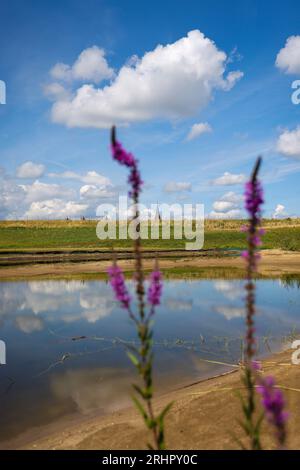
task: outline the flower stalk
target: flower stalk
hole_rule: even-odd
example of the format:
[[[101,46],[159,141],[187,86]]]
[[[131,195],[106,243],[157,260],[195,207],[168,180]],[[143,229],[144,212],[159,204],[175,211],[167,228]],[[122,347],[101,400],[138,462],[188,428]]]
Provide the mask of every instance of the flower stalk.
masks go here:
[[[281,390],[277,386],[276,388],[275,379],[271,376],[263,377],[261,372],[262,372],[261,364],[257,361],[253,361],[252,366],[257,384],[256,388],[261,397],[261,404],[263,408],[265,417],[270,425],[274,427],[275,431],[275,436],[278,445],[278,449],[284,449],[285,447],[287,435],[287,428],[286,424],[289,416],[289,414],[286,410],[286,404],[284,396]]]
[[[155,308],[159,305],[162,292],[162,276],[159,270],[157,260],[155,269],[150,276],[150,283],[145,301],[145,281],[143,267],[143,260],[140,231],[141,233],[139,206],[139,198],[143,182],[141,178],[138,166],[138,162],[132,154],[124,150],[116,138],[116,131],[114,126],[111,132],[111,149],[113,158],[122,165],[126,166],[129,170],[128,182],[130,186],[129,196],[133,199],[134,219],[137,235],[134,239],[133,245],[135,264],[135,290],[137,301],[137,315],[132,310],[132,300],[126,287],[124,275],[116,263],[108,270],[111,285],[115,293],[116,298],[127,311],[130,317],[135,323],[139,340],[139,347],[131,347],[128,355],[131,361],[136,368],[142,381],[142,385],[133,384],[135,392],[133,400],[138,410],[141,414],[147,427],[151,431],[153,438],[153,444],[148,444],[148,448],[159,450],[165,449],[165,442],[164,419],[171,405],[167,405],[159,414],[155,415],[153,407],[153,332],[151,326],[151,319],[155,312]]]
[[[245,192],[245,208],[249,215],[249,222],[247,226],[243,227],[243,231],[247,233],[248,250],[241,254],[247,262],[246,274],[246,328],[245,349],[244,353],[245,359],[245,366],[243,379],[246,389],[246,399],[241,398],[244,417],[244,421],[241,424],[250,440],[250,446],[252,450],[262,450],[260,433],[261,425],[265,416],[269,423],[275,427],[275,433],[279,449],[284,447],[286,440],[286,422],[289,414],[285,411],[285,401],[281,390],[275,387],[275,382],[274,378],[270,376],[265,378],[260,374],[261,368],[258,362],[254,360],[257,351],[256,347],[255,330],[255,315],[256,311],[255,306],[256,302],[254,276],[257,269],[257,263],[260,257],[258,251],[258,247],[262,244],[261,237],[264,233],[261,227],[261,207],[263,203],[263,192],[261,184],[258,179],[258,175],[261,164],[261,157],[259,157],[255,165],[250,181],[246,183]],[[256,389],[262,398],[261,403],[263,411],[257,419],[256,406]]]
[[[256,270],[259,257],[257,249],[261,243],[260,236],[263,232],[260,230],[261,216],[261,206],[263,203],[263,193],[261,185],[258,179],[258,175],[261,164],[261,157],[259,157],[256,162],[250,181],[247,182],[245,188],[245,208],[249,216],[249,221],[247,227],[242,229],[247,232],[247,241],[248,249],[241,254],[246,261],[246,327],[245,348],[244,353],[245,363],[243,379],[246,389],[246,399],[241,398],[244,417],[244,422],[241,423],[244,430],[250,441],[250,446],[252,450],[261,450],[260,433],[260,429],[263,417],[256,418],[255,391],[255,378],[252,367],[252,363],[256,352],[255,327],[255,288],[254,277]]]

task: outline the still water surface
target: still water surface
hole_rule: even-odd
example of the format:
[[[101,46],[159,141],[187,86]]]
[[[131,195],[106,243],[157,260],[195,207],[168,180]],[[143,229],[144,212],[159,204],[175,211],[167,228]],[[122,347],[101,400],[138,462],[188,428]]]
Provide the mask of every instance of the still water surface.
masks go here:
[[[117,409],[128,404],[128,391],[135,374],[125,353],[126,342],[135,341],[135,331],[125,312],[115,303],[109,286],[104,281],[35,281],[31,282],[0,283],[0,339],[6,341],[7,353],[7,364],[0,367],[0,393],[1,397],[0,430],[0,441],[4,447],[4,441],[61,420],[78,415],[87,416]],[[170,280],[165,283],[162,306],[157,311],[155,323],[155,343],[156,387],[161,390],[171,389],[230,369],[213,361],[234,365],[241,357],[242,341],[244,325],[243,281],[213,280]],[[258,280],[257,285],[257,329],[260,340],[260,353],[264,355],[281,348],[300,328],[300,292],[296,283],[287,284],[279,280]]]

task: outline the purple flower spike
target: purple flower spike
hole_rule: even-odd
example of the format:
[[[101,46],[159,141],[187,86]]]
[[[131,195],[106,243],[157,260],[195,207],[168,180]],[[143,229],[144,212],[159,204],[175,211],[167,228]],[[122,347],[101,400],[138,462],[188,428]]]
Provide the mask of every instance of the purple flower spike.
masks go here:
[[[260,228],[261,220],[261,207],[263,203],[263,192],[261,184],[257,178],[262,159],[259,157],[254,168],[251,178],[245,185],[245,209],[247,210],[249,219],[248,224],[241,229],[246,232],[247,238],[247,250],[243,251],[241,254],[245,261],[247,266],[247,282],[245,287],[247,291],[246,306],[247,315],[246,316],[246,324],[247,328],[246,337],[246,349],[245,351],[246,361],[249,367],[256,351],[254,335],[255,331],[254,326],[255,304],[255,286],[253,282],[254,273],[257,269],[257,265],[260,255],[257,251],[257,248],[262,244],[261,237],[262,233]]]
[[[120,302],[123,308],[129,309],[131,299],[129,294],[125,283],[125,279],[122,270],[115,264],[108,269],[108,273],[110,278],[110,283],[115,294],[116,299]]]
[[[259,181],[256,179],[246,183],[245,190],[245,208],[251,217],[252,218],[259,219],[261,214],[261,206],[264,202],[263,197],[263,192],[262,187]]]
[[[252,367],[254,371],[261,371],[262,367],[261,363],[258,361],[254,360],[253,362],[252,360]]]
[[[115,139],[113,144],[112,142],[111,149],[113,158],[121,164],[127,166],[127,167],[131,167],[135,165],[135,159],[133,155],[125,150],[120,143],[116,140]]]
[[[255,175],[250,181],[246,183],[245,188],[245,208],[249,215],[248,235],[247,237],[250,249],[252,256],[248,257],[243,256],[251,263],[251,267],[255,270],[258,257],[254,255],[254,250],[262,245],[261,237],[264,233],[263,229],[259,228],[261,221],[261,207],[264,201],[263,196],[263,190],[260,182]]]
[[[265,378],[261,378],[259,382],[258,393],[260,393],[262,397],[262,404],[269,422],[271,424],[276,428],[276,434],[279,442],[282,447],[285,443],[286,437],[286,423],[288,419],[288,414],[285,410],[285,401],[281,390],[275,388],[275,382],[274,378],[269,376]]]
[[[160,271],[156,270],[151,273],[150,278],[150,285],[148,291],[148,301],[150,305],[155,306],[160,304],[160,299],[161,297],[163,284],[162,283],[162,275]]]
[[[128,182],[131,186],[131,190],[128,195],[134,199],[134,200],[138,198],[143,182],[141,178],[140,173],[138,169],[138,161],[132,154],[128,152],[122,147],[121,143],[116,140],[115,133],[115,128],[112,129],[112,139],[111,150],[113,158],[121,164],[130,168],[130,173],[128,178]]]

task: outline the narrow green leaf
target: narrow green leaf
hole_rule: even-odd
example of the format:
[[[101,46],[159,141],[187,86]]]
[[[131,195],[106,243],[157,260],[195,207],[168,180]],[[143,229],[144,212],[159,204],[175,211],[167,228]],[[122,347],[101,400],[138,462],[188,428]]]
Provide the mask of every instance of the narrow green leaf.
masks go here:
[[[139,362],[138,358],[131,352],[129,351],[127,351],[127,354],[132,363],[133,363],[138,369],[140,365]]]

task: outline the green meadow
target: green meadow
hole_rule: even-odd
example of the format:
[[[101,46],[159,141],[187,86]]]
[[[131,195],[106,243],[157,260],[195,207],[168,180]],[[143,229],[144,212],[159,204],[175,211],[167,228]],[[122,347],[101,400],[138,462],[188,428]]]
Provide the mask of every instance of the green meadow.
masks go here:
[[[99,240],[96,235],[96,221],[88,221],[0,221],[0,251],[58,250],[122,250],[131,249],[132,244],[130,240]],[[240,229],[245,222],[241,220],[207,220],[205,224],[204,249],[243,249],[245,245],[245,235]],[[300,251],[300,219],[270,220],[265,219],[263,223],[266,233],[263,238],[263,249],[274,249]],[[174,226],[171,222],[171,240],[165,240],[160,237],[158,240],[143,240],[144,249],[156,250],[184,249],[186,240],[173,240]]]

